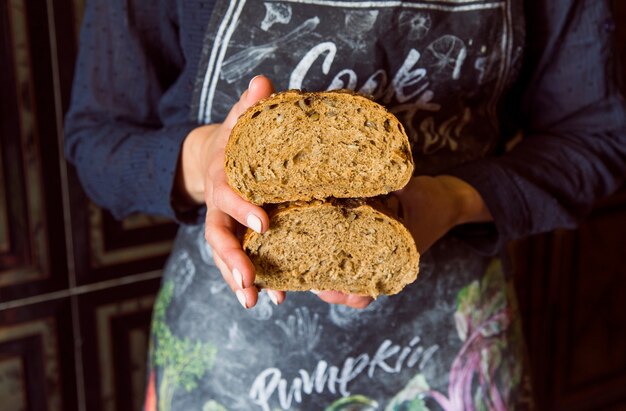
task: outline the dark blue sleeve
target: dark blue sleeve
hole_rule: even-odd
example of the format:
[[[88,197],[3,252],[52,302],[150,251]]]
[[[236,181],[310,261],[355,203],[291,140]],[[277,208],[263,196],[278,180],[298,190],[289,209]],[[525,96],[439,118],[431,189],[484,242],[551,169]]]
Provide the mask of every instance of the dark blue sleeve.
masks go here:
[[[71,104],[65,123],[65,153],[68,160],[75,165],[80,179],[89,197],[97,204],[108,209],[118,218],[137,212],[141,212],[172,217],[182,217],[173,210],[171,197],[181,144],[185,137],[196,125],[188,119],[188,103],[179,101],[169,92],[185,63],[179,44],[175,5],[166,1],[130,2],[119,0],[92,0],[87,2],[82,30]]]
[[[448,173],[467,181],[480,192],[495,221],[495,231],[484,226],[478,231],[460,228],[456,233],[467,239],[473,238],[475,246],[484,252],[493,253],[500,249],[505,241],[558,228],[573,228],[584,218],[596,200],[613,192],[626,180],[626,111],[624,101],[617,87],[609,4],[604,0],[527,1],[527,60],[533,68],[526,79],[522,104],[523,140],[506,154],[466,164]]]

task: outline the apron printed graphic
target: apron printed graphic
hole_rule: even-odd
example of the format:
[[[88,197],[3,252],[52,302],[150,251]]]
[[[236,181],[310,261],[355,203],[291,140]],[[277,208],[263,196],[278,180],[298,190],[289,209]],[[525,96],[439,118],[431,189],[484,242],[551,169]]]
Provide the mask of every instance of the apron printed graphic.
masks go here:
[[[281,306],[272,306],[266,293],[259,293],[259,305],[249,310],[242,309],[229,291],[212,294],[212,286],[223,281],[218,269],[210,263],[211,253],[199,239],[203,237],[204,227],[181,227],[175,249],[165,269],[164,283],[154,309],[150,358],[151,362],[147,404],[158,404],[158,410],[179,409],[268,411],[289,410],[449,411],[472,409],[522,410],[527,378],[523,369],[523,341],[511,281],[505,278],[500,260],[487,258],[469,259],[470,253],[445,240],[425,256],[418,281],[396,296],[381,296],[364,310],[326,304],[309,293],[291,293]]]
[[[523,347],[514,299],[509,298],[511,285],[497,260],[477,254],[457,239],[446,236],[421,257],[419,278],[397,295],[379,297],[363,310],[325,303],[309,292],[290,292],[283,303],[274,307],[265,291],[260,293],[257,305],[246,311],[238,304],[214,263],[201,226],[182,226],[164,273],[164,284],[154,313],[148,403],[160,410],[258,411],[367,411],[523,409],[526,375],[521,362]],[[393,111],[404,124],[412,144],[418,174],[434,174],[489,153],[500,138],[496,108],[519,68],[521,44],[524,32],[522,0],[335,1],[331,0],[237,0],[217,1],[207,28],[191,109],[200,123],[221,122],[255,75],[264,74],[272,80],[277,91],[293,88],[316,90],[347,88],[369,95]]]
[[[209,327],[191,323],[200,333],[193,336],[178,336],[179,324],[168,326],[168,318],[193,317],[191,311],[183,312],[175,297],[186,283],[166,278],[155,307],[151,356],[152,369],[158,368],[158,378],[151,372],[149,393],[158,394],[159,410],[178,409],[175,400],[187,396],[191,404],[202,405],[202,410],[297,410],[306,403],[308,409],[341,410],[444,410],[487,409],[504,410],[523,409],[518,406],[525,378],[521,362],[523,343],[511,282],[505,278],[500,261],[495,259],[479,272],[454,282],[460,285],[444,296],[438,293],[437,298],[448,303],[442,311],[423,308],[424,321],[412,324],[402,318],[401,306],[406,306],[406,302],[377,301],[368,308],[373,314],[384,313],[390,306],[394,312],[375,317],[373,322],[359,329],[333,328],[333,306],[320,303],[310,309],[297,294],[291,294],[289,299],[264,321],[244,311],[222,322],[223,314],[216,312],[216,307],[225,306],[228,311],[238,306],[226,292],[222,299],[197,307],[208,319]],[[327,345],[326,340],[342,330],[354,343],[368,327],[379,327],[384,318],[399,318],[406,328],[403,332],[394,331],[385,337],[374,331],[362,346]],[[211,265],[209,277],[201,280],[196,276],[192,288],[204,296],[209,283],[221,280],[217,269]],[[270,340],[260,341],[255,337],[259,331],[258,324],[277,336],[282,345]],[[421,300],[428,291],[426,282],[409,289]],[[446,322],[452,327],[439,336],[428,329],[428,321],[440,329]],[[386,398],[371,390],[380,384],[386,386]],[[197,298],[186,290],[180,301],[191,300],[198,304]],[[226,393],[234,386],[239,386],[240,393],[230,396]],[[445,371],[447,375],[445,385],[436,377]],[[207,388],[217,390],[207,398],[203,393]],[[191,259],[196,257],[183,250],[179,255]],[[226,373],[245,371],[243,376],[234,377]],[[402,384],[393,381],[402,374],[406,378]],[[194,268],[204,272],[208,266],[201,264]],[[175,257],[172,264],[179,266],[181,259]],[[259,300],[268,300],[267,295],[261,294]],[[456,275],[453,269],[445,275]]]
[[[271,78],[277,90],[294,89],[317,90],[347,88],[369,95],[392,110],[405,125],[416,156],[423,157],[416,172],[433,174],[449,166],[476,158],[493,148],[492,142],[497,132],[496,105],[508,82],[513,58],[519,53],[515,50],[510,0],[494,1],[456,0],[403,2],[397,1],[335,1],[313,0],[255,1],[238,0],[218,3],[208,30],[194,101],[199,123],[221,122],[255,74],[264,74]]]

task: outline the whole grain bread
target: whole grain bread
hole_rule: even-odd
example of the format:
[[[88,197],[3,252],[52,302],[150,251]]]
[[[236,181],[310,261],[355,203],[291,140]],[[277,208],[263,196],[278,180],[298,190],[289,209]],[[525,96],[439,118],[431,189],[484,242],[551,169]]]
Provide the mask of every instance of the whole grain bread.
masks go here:
[[[330,202],[315,201],[307,203],[292,203],[275,208],[270,214],[270,229],[261,235],[249,229],[242,245],[255,266],[256,284],[261,287],[279,290],[332,290],[375,297],[381,294],[396,294],[415,280],[418,272],[419,256],[410,232],[379,203],[354,200],[334,200]]]
[[[401,123],[382,106],[364,96],[344,91],[318,92],[303,92],[292,90],[275,94],[251,107],[239,118],[231,133],[226,149],[225,170],[230,186],[244,198],[258,205],[291,201],[307,201],[312,199],[370,197],[388,193],[401,188],[410,180],[414,166],[408,138]]]

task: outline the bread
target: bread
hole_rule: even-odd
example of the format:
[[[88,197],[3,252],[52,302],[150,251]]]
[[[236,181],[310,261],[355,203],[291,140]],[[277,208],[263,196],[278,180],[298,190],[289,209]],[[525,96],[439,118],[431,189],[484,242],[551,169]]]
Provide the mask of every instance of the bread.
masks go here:
[[[232,131],[226,149],[225,169],[229,185],[244,198],[258,205],[294,201],[308,201],[313,199],[367,197],[372,197],[400,189],[410,180],[414,166],[408,139],[401,123],[382,106],[363,96],[351,92],[341,91],[310,93],[291,90],[286,92],[275,94],[251,107],[239,119]]]
[[[269,230],[262,235],[248,229],[243,246],[255,266],[256,284],[260,287],[279,290],[332,290],[362,295],[396,294],[406,285],[415,281],[418,271],[419,258],[413,238],[404,225],[383,210],[380,204],[349,200],[328,202],[293,203],[279,208],[270,213],[271,222]]]
[[[412,236],[402,223],[385,210],[383,203],[373,198],[404,187],[411,177],[414,166],[408,139],[400,122],[383,107],[363,96],[345,91],[309,93],[291,90],[273,95],[250,108],[239,118],[231,133],[226,149],[225,169],[230,186],[248,201],[265,206],[270,217],[270,229],[262,235],[248,229],[242,245],[255,266],[256,277],[255,284],[259,287],[286,291],[331,290],[376,297],[381,294],[395,294],[417,278],[419,258]]]

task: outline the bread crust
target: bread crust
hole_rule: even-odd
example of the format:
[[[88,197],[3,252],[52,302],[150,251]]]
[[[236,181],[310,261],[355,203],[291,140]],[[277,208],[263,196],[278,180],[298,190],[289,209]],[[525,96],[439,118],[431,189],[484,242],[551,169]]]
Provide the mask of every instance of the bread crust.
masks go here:
[[[380,294],[396,294],[416,279],[419,267],[419,256],[412,236],[381,196],[404,187],[411,178],[414,167],[409,141],[402,125],[387,109],[365,96],[346,90],[315,92],[290,90],[270,96],[258,102],[241,115],[231,133],[225,152],[225,168],[229,185],[246,200],[264,206],[270,218],[270,229],[263,235],[248,229],[243,240],[243,247],[255,266],[257,287],[286,291],[331,290],[376,297]]]
[[[245,199],[258,205],[312,199],[368,197],[383,195],[402,188],[412,176],[414,165],[409,142],[403,126],[387,109],[363,95],[347,90],[312,92],[289,90],[271,96],[258,102],[241,115],[233,129],[226,147],[225,169],[230,186]]]
[[[328,289],[342,292],[376,297],[381,294],[391,295],[399,292],[407,285],[415,281],[419,268],[419,257],[413,237],[402,223],[380,199],[333,199],[327,202],[318,201],[290,203],[273,208],[270,212],[270,230],[262,235],[248,229],[243,242],[243,247],[255,266],[257,287],[288,291],[323,290]],[[345,230],[326,230],[324,241],[317,244],[299,235],[296,229],[287,233],[288,225],[284,222],[290,218],[301,218],[316,215],[331,215],[331,224],[354,226],[358,218],[380,220],[374,241],[361,233],[363,226]],[[268,255],[261,255],[278,240],[282,241],[283,237],[290,239],[293,243],[270,251],[269,259],[277,263],[268,263]],[[310,260],[312,255],[319,256],[329,255],[321,264]],[[346,259],[331,257],[337,255],[350,256],[348,269],[344,267]],[[304,221],[303,225],[310,228],[315,221]],[[294,267],[294,261],[304,260],[305,264]],[[321,271],[317,272],[310,267],[317,267]],[[393,244],[388,244],[391,235]],[[367,223],[366,228],[375,226]],[[386,261],[379,260],[387,255]],[[389,253],[393,246],[397,249]],[[278,233],[271,230],[283,230]]]

